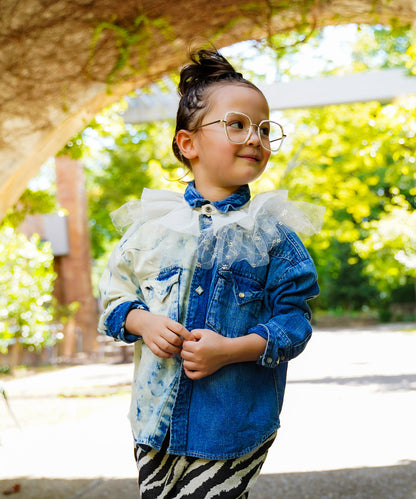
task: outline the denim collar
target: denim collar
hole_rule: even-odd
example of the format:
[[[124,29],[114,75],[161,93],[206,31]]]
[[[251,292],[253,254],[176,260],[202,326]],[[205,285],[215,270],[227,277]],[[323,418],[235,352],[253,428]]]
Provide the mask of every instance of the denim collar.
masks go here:
[[[187,185],[187,187],[184,196],[185,199],[192,208],[198,208],[206,204],[211,204],[219,211],[223,213],[241,208],[243,206],[250,200],[250,190],[248,185],[244,185],[228,197],[222,200],[211,202],[203,198],[202,196],[195,187],[194,180]]]

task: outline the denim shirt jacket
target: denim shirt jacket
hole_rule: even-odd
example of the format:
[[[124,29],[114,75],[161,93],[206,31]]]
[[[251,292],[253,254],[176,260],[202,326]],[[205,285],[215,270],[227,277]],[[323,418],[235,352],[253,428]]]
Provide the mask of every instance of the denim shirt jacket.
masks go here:
[[[285,200],[285,190],[256,195],[250,202],[250,190],[246,184],[226,199],[210,203],[201,196],[191,182],[183,195],[166,191],[145,190],[137,206],[125,205],[119,217],[122,223],[132,223],[114,250],[100,282],[100,287],[104,310],[99,322],[99,331],[116,339],[135,344],[135,363],[130,418],[135,443],[159,449],[170,428],[168,453],[219,460],[236,458],[256,448],[279,427],[279,415],[282,408],[288,362],[302,352],[311,336],[311,314],[307,301],[319,294],[316,271],[312,259],[299,238],[289,225],[295,226],[308,233],[309,217],[291,202]],[[125,330],[126,315],[135,307],[168,316],[189,329],[206,328],[228,337],[237,337],[255,333],[267,340],[264,352],[257,361],[231,364],[202,379],[190,380],[184,373],[180,355],[167,359],[155,356],[139,337]],[[314,226],[309,232],[320,230]]]

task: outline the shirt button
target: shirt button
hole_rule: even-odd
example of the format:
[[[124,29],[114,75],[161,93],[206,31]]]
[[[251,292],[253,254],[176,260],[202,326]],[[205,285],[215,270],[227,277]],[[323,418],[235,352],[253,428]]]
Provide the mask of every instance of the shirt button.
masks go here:
[[[207,216],[211,216],[214,210],[214,207],[210,204],[206,204],[202,206],[201,209],[202,214]]]
[[[241,292],[237,295],[241,298],[244,298],[245,297],[245,293],[243,292]]]
[[[200,286],[198,286],[195,290],[198,295],[201,295],[204,291],[204,289]]]
[[[268,364],[271,364],[273,361],[274,360],[270,357],[269,356],[266,360],[267,365]]]

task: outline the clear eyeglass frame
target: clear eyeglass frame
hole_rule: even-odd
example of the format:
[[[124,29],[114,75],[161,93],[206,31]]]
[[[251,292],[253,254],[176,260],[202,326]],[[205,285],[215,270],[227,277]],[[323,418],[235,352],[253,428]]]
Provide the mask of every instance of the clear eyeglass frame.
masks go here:
[[[251,135],[251,130],[253,126],[257,128],[257,134],[259,138],[261,146],[272,153],[275,153],[279,151],[284,140],[287,136],[284,132],[282,125],[277,122],[270,120],[263,120],[258,124],[253,123],[250,117],[244,113],[237,111],[228,111],[225,115],[223,119],[219,119],[205,124],[200,125],[194,128],[194,131],[204,127],[219,123],[223,123],[226,137],[229,142],[235,144],[245,144]],[[227,124],[229,121],[229,117],[233,115],[241,116],[247,119],[249,123],[247,130],[247,134],[244,140],[238,141],[231,139],[229,135]],[[273,143],[277,143],[275,147],[270,146],[269,136],[268,135],[266,144],[262,141],[266,138],[262,136],[261,131],[262,127],[265,125],[270,127],[270,124],[277,127],[281,132],[281,136],[273,140]]]

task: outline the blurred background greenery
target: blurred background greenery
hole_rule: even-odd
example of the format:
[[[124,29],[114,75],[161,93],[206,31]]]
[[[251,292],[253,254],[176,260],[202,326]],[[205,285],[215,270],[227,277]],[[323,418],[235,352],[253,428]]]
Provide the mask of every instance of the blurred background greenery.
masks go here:
[[[322,232],[304,242],[316,262],[322,294],[312,303],[318,322],[330,317],[359,317],[381,321],[409,321],[415,319],[416,301],[416,168],[415,145],[416,123],[416,96],[409,96],[387,103],[373,102],[274,112],[273,118],[282,123],[288,138],[279,153],[271,158],[265,175],[251,187],[254,192],[273,189],[288,189],[290,199],[315,203],[327,207]],[[121,112],[127,104],[123,101],[100,113],[93,121],[60,152],[82,160],[85,166],[93,263],[92,273],[95,293],[99,276],[119,235],[112,226],[109,214],[125,202],[139,197],[144,187],[183,190],[183,185],[173,180],[184,174],[170,150],[175,123],[168,121],[134,125],[125,123]],[[281,34],[260,42],[245,42],[223,50],[224,54],[255,83],[273,80],[284,82],[302,78],[347,74],[375,69],[400,68],[413,75],[416,71],[416,32],[409,28],[349,25],[318,30],[301,43],[302,33]],[[41,174],[33,180],[19,202],[2,222],[0,230],[0,283],[2,287],[0,302],[0,350],[6,351],[11,335],[18,335],[28,349],[40,349],[59,338],[59,324],[76,309],[59,310],[52,298],[54,274],[50,247],[35,237],[28,239],[16,230],[27,214],[58,211],[54,190],[54,168],[52,159],[43,166]]]

